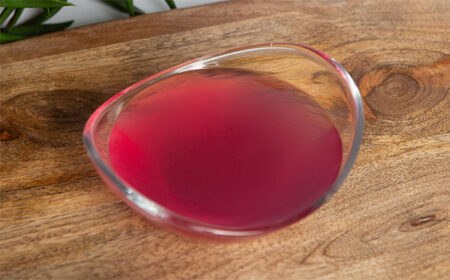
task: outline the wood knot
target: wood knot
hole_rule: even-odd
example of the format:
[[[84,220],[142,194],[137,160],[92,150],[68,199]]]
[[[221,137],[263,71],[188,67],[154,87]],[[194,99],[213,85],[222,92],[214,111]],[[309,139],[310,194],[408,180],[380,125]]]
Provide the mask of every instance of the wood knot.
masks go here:
[[[391,117],[398,117],[403,118],[409,113],[413,112],[423,105],[427,98],[427,94],[420,86],[417,80],[416,80],[411,76],[405,73],[391,73],[381,83],[372,89],[366,97],[366,101],[368,105],[372,110],[380,115]]]
[[[388,77],[379,88],[381,94],[388,98],[401,98],[405,96],[411,97],[416,94],[419,86],[416,80],[411,77],[411,76],[403,74],[393,74]]]
[[[436,216],[434,215],[428,215],[426,216],[420,217],[416,219],[415,219],[410,222],[411,226],[415,226],[413,227],[419,226],[432,221],[436,219]]]
[[[444,60],[428,65],[416,66],[412,64],[400,63],[380,64],[363,75],[359,80],[358,85],[365,101],[366,119],[370,121],[372,130],[376,130],[378,135],[383,134],[395,134],[404,136],[411,135],[417,136],[425,134],[431,128],[445,127],[441,119],[447,119],[448,105],[448,60]]]
[[[407,221],[400,225],[399,230],[403,232],[410,232],[415,231],[434,226],[442,222],[443,221],[442,219],[438,219],[436,215],[434,214],[429,214],[431,215],[426,215],[407,220]]]
[[[318,71],[312,74],[312,82],[315,84],[320,84],[329,83],[334,81],[334,78],[330,72],[324,71]]]
[[[11,135],[11,134],[8,130],[0,128],[0,141],[5,141],[10,139]]]
[[[3,123],[0,122],[0,141],[10,141],[18,138],[19,136],[19,134],[16,128],[7,124]]]

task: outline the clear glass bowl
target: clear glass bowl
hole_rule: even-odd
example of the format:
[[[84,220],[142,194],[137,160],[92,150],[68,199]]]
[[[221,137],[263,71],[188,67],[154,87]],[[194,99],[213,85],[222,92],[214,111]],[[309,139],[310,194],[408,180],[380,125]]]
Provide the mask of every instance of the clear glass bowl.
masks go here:
[[[357,155],[361,141],[364,121],[363,104],[358,88],[347,71],[331,57],[310,47],[287,43],[271,43],[237,48],[195,59],[173,67],[138,82],[115,95],[95,111],[87,122],[84,131],[84,143],[89,155],[102,178],[107,185],[129,205],[150,220],[164,227],[190,234],[207,237],[241,237],[258,235],[275,230],[297,221],[319,207],[331,197],[340,187],[351,169]],[[262,228],[236,227],[226,227],[197,221],[174,212],[142,195],[118,175],[111,166],[108,146],[110,134],[115,122],[124,106],[145,88],[170,76],[187,71],[213,68],[230,68],[257,71],[269,74],[300,89],[320,105],[338,130],[341,136],[343,152],[342,162],[340,171],[333,185],[314,205],[307,213],[295,214],[284,221]]]

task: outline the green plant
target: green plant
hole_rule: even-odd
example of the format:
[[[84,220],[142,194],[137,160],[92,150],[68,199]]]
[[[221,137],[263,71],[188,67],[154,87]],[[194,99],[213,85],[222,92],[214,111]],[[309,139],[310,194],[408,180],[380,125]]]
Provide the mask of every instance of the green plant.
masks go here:
[[[69,21],[53,24],[49,24],[43,23],[52,17],[64,7],[75,5],[65,0],[0,0],[0,5],[3,9],[0,14],[0,26],[6,22],[5,27],[0,30],[0,44],[14,41],[37,35],[63,30],[71,25],[74,21]],[[100,0],[104,3],[122,12],[128,13],[131,16],[139,15],[145,13],[141,10],[133,5],[133,0]],[[43,9],[40,13],[29,20],[19,25],[16,24],[25,8],[39,8]],[[168,6],[172,9],[176,8],[175,4],[173,0],[165,0]]]

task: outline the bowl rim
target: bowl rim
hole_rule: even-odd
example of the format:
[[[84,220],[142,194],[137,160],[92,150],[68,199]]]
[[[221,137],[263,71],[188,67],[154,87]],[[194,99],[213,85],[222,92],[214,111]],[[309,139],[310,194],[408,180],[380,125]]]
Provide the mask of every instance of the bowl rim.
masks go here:
[[[240,237],[258,235],[278,229],[297,221],[305,215],[305,211],[286,220],[266,227],[251,228],[223,226],[201,222],[170,210],[139,193],[116,173],[102,158],[94,141],[94,134],[97,123],[107,111],[108,107],[122,96],[129,93],[134,93],[158,81],[174,74],[202,68],[207,62],[222,57],[258,50],[283,49],[295,50],[312,54],[334,69],[343,83],[342,87],[345,86],[344,92],[351,108],[351,113],[353,120],[353,137],[350,151],[344,164],[330,189],[320,198],[316,201],[311,210],[315,210],[325,203],[343,184],[354,164],[361,145],[364,127],[364,112],[362,98],[358,88],[350,75],[341,64],[331,57],[320,51],[306,45],[291,43],[265,43],[239,47],[199,57],[171,67],[137,82],[116,94],[95,110],[86,123],[83,133],[83,141],[88,154],[103,179],[110,182],[106,184],[114,191],[130,206],[149,219],[158,224],[177,230],[199,233],[205,235],[231,237]]]

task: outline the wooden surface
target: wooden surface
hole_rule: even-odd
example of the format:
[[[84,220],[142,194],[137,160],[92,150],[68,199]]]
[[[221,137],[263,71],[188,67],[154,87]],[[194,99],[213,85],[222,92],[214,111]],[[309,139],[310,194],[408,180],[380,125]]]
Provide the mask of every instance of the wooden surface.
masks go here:
[[[354,1],[238,1],[144,16],[66,31],[0,46],[0,279],[347,279],[448,279],[450,272],[449,188],[450,176],[450,2],[445,0],[411,1],[384,1],[376,0]],[[310,216],[292,226],[264,237],[242,243],[208,243],[187,239],[163,230],[136,214],[107,189],[96,174],[83,148],[81,134],[84,123],[93,110],[118,91],[143,78],[191,58],[232,47],[270,41],[285,41],[307,44],[333,56],[347,68],[357,83],[364,98],[366,113],[366,128],[360,154],[350,176],[332,200]]]

